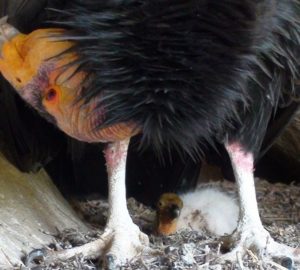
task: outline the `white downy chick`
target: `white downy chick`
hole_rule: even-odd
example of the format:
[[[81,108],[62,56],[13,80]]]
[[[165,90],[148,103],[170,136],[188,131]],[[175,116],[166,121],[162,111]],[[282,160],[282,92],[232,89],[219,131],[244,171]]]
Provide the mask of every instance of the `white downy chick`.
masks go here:
[[[199,188],[194,191],[178,195],[173,193],[164,193],[160,198],[157,207],[157,231],[161,234],[168,235],[177,231],[188,228],[201,231],[206,230],[213,234],[220,236],[226,234],[230,234],[236,228],[239,214],[239,209],[236,198],[217,188],[209,187]]]

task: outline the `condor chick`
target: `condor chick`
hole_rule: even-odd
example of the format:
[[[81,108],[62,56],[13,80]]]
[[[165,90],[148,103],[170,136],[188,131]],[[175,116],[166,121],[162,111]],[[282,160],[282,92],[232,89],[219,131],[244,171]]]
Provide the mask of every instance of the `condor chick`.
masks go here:
[[[206,231],[219,236],[232,233],[237,225],[239,210],[238,205],[236,200],[228,194],[216,188],[197,188],[197,190],[178,195],[174,193],[165,193],[161,195],[157,204],[157,233],[164,235],[168,235],[184,229],[189,229],[201,231]]]

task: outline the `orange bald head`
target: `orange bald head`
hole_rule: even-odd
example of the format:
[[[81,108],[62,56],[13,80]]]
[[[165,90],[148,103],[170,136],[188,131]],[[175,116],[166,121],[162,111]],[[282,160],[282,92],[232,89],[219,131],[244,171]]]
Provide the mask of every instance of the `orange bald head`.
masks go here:
[[[85,103],[78,98],[88,82],[86,73],[77,70],[78,66],[76,63],[77,57],[76,53],[68,51],[75,43],[63,39],[64,29],[40,29],[26,35],[15,32],[15,35],[4,41],[1,48],[0,71],[16,90],[22,98],[40,112],[47,119],[55,124],[66,133],[73,137],[83,141],[92,142],[121,140],[129,137],[137,133],[136,127],[132,124],[126,123],[122,123],[109,127],[101,129],[97,129],[105,117],[105,110],[99,107],[96,98]],[[12,26],[6,24],[6,29]]]
[[[58,29],[44,29],[40,30],[37,30],[28,35],[18,34],[11,39],[4,42],[1,50],[0,69],[1,72],[8,81],[13,85],[16,90],[19,90],[27,85],[33,78],[37,76],[41,66],[48,62],[52,58],[62,53],[71,47],[73,43],[66,41],[55,41],[55,37],[62,34],[64,30]],[[61,66],[71,60],[65,58],[56,63],[56,69],[60,64]],[[74,59],[74,55],[70,54],[66,57]]]

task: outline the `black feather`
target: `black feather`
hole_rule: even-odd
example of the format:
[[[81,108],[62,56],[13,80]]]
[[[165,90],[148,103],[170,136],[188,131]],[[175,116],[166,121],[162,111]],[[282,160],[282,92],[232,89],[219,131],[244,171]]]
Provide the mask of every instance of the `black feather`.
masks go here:
[[[169,148],[186,152],[193,156],[202,151],[209,159],[228,168],[226,153],[219,144],[231,140],[239,140],[247,149],[257,153],[264,137],[263,152],[268,149],[298,107],[299,89],[295,84],[299,77],[299,0],[254,0],[250,1],[228,0],[221,1],[205,0],[184,1],[96,0],[79,1],[51,0],[47,1],[5,0],[0,2],[0,11],[3,16],[9,15],[9,22],[25,33],[41,27],[52,25],[69,29],[64,39],[75,40],[77,45],[73,48],[79,55],[80,68],[89,72],[93,82],[83,93],[82,97],[86,102],[94,98],[101,98],[99,105],[106,108],[105,123],[99,122],[99,127],[133,119],[142,128],[144,145],[149,145],[147,151],[137,154],[136,150],[130,149],[128,160],[128,191],[130,195],[143,194],[152,188],[152,193],[177,189],[184,181],[187,187],[195,185],[200,163],[195,163],[188,159],[181,161],[182,156]],[[79,190],[106,190],[104,183],[98,180],[105,177],[103,160],[97,156],[99,145],[88,145],[72,141],[71,151],[66,144],[67,138],[45,123],[17,97],[1,77],[0,101],[1,105],[0,132],[1,149],[11,161],[22,170],[32,170],[47,163],[47,169],[56,181],[69,182],[71,187],[79,186]],[[172,162],[167,159],[165,164],[160,164],[152,153],[152,147],[161,152],[168,149]],[[215,160],[215,150],[206,144],[216,145],[219,155]]]
[[[0,83],[0,150],[12,164],[23,171],[37,171],[43,166],[63,193],[68,195],[74,193],[80,195],[89,194],[93,192],[107,193],[107,178],[104,158],[101,153],[103,146],[96,144],[88,144],[69,138],[42,118],[16,95],[9,83],[1,76]],[[144,202],[150,204],[160,195],[161,191],[176,190],[183,187],[191,187],[196,184],[200,164],[187,160],[183,163],[176,152],[172,153],[172,163],[162,164],[157,161],[151,150],[144,153],[137,153],[136,148],[130,147],[128,158],[127,192],[131,196],[136,196]],[[63,0],[40,1],[36,0],[2,0],[0,4],[0,13],[2,17],[8,15],[8,21],[22,32],[28,33],[38,28],[49,26],[49,21],[62,19],[62,15],[53,10],[64,10],[71,2]],[[151,196],[146,194],[151,187]]]
[[[65,12],[66,19],[60,24],[70,30],[63,38],[76,41],[74,49],[79,56],[80,68],[95,78],[82,96],[86,103],[97,97],[98,106],[105,109],[105,120],[99,121],[98,128],[122,122],[133,121],[141,128],[143,145],[154,147],[158,153],[174,148],[193,157],[201,151],[202,145],[218,142],[240,141],[248,151],[258,152],[269,122],[277,107],[286,105],[285,97],[289,99],[296,95],[294,84],[298,78],[299,46],[300,29],[299,22],[299,1],[265,0],[250,1],[230,0],[218,1],[196,0],[170,0],[93,1],[73,1],[73,6]]]

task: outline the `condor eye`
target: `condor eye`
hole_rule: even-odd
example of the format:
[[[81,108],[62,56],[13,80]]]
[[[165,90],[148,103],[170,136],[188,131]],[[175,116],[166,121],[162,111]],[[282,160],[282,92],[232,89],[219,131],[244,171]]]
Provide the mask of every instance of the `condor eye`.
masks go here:
[[[49,88],[51,89],[48,89],[45,95],[45,98],[47,101],[51,101],[55,100],[55,99],[57,95],[57,91],[53,88]]]

